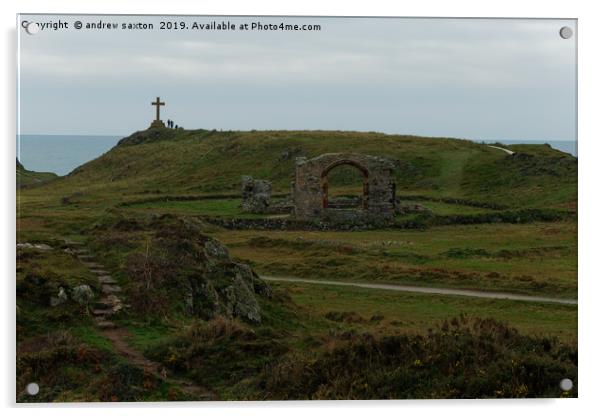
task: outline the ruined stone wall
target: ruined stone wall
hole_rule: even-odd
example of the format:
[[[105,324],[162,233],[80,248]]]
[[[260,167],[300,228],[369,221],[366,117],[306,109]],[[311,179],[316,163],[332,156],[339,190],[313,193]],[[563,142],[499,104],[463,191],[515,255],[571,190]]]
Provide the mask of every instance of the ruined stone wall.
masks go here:
[[[242,194],[242,209],[244,212],[259,213],[267,212],[270,205],[271,195],[271,182],[264,180],[258,180],[254,179],[250,176],[242,176],[241,192]]]
[[[394,164],[385,158],[352,153],[329,153],[310,159],[301,156],[295,160],[295,178],[293,186],[294,212],[296,218],[308,220],[335,215],[335,210],[329,210],[327,206],[328,178],[329,171],[337,166],[344,164],[353,166],[362,172],[364,179],[364,197],[363,209],[360,214],[369,219],[388,219],[393,217],[395,213],[395,185],[393,175]]]

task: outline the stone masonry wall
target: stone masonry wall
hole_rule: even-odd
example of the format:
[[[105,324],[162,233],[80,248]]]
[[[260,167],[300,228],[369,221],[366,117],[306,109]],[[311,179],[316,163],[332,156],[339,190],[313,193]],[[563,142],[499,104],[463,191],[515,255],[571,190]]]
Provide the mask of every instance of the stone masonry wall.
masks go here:
[[[374,219],[379,220],[392,218],[395,213],[395,185],[392,173],[394,168],[393,162],[384,158],[354,153],[329,153],[310,159],[303,157],[296,158],[295,165],[295,178],[293,186],[294,212],[296,218],[300,219],[309,220],[327,216],[332,214],[327,207],[326,198],[328,187],[328,174],[330,170],[337,166],[345,164],[353,166],[362,172],[364,179],[364,205],[362,213],[368,219]]]
[[[242,210],[246,212],[257,213],[263,213],[267,212],[270,205],[271,193],[271,182],[264,180],[258,180],[254,179],[250,176],[242,176],[242,183],[241,187],[242,197]]]

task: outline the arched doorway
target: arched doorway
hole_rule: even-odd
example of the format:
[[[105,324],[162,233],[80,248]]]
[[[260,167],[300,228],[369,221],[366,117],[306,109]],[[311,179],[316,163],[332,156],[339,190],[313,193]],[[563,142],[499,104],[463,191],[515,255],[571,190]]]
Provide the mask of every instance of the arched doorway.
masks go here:
[[[311,159],[303,157],[296,158],[294,179],[292,183],[293,191],[294,214],[297,219],[310,220],[330,215],[338,211],[330,208],[330,200],[332,193],[329,181],[329,173],[339,166],[348,165],[355,171],[360,172],[359,182],[362,190],[357,192],[361,199],[361,206],[353,213],[369,219],[388,219],[393,217],[395,212],[394,181],[392,174],[395,166],[390,160],[381,157],[352,153],[327,153]],[[348,209],[340,213],[347,217]]]
[[[325,168],[321,175],[322,205],[323,209],[333,208],[344,209],[367,209],[369,197],[369,172],[365,167],[351,160],[339,160]],[[347,194],[334,194],[335,197],[339,197],[336,203],[332,204],[329,197],[330,185],[329,175],[334,171],[338,171],[339,175],[333,179],[337,185],[342,185]],[[362,187],[360,195],[356,195],[357,201],[354,201],[349,194],[349,185],[356,180],[353,176],[358,176]]]

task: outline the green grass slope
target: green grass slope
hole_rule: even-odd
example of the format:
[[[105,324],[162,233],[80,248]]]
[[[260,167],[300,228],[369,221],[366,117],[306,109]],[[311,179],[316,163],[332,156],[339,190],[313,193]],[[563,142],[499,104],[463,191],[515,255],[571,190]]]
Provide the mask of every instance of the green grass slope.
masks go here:
[[[16,164],[16,174],[17,188],[25,187],[43,184],[59,177],[54,173],[50,172],[38,172],[27,170],[17,159]]]
[[[272,181],[275,192],[288,192],[294,169],[294,159],[299,156],[314,157],[324,153],[348,151],[388,157],[395,161],[397,168],[395,172],[398,194],[419,194],[438,197],[466,198],[520,207],[567,207],[575,204],[577,196],[577,158],[544,145],[516,146],[514,155],[468,140],[336,131],[225,131],[152,129],[135,133],[124,139],[114,148],[102,156],[80,167],[67,177],[51,185],[57,189],[115,192],[122,194],[185,194],[238,193],[241,175],[248,175]],[[343,171],[338,177],[332,178],[331,185],[345,185],[347,179]]]

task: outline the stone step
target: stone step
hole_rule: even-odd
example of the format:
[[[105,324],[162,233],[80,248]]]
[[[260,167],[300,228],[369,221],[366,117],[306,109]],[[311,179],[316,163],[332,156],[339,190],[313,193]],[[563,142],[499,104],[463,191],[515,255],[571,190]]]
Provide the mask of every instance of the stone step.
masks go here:
[[[106,311],[105,315],[106,314],[114,314],[129,306],[130,305],[125,305],[121,303],[110,304],[112,305],[102,304],[95,304],[94,306],[95,310],[99,310]]]
[[[93,274],[102,275],[108,275],[109,273],[108,271],[101,269],[90,269],[90,270]]]
[[[91,260],[95,258],[93,255],[89,254],[79,254],[78,253],[77,258],[83,261],[87,260]]]
[[[93,303],[93,307],[96,309],[111,309],[114,305],[114,304],[102,299],[101,300]]]
[[[88,268],[91,269],[100,269],[104,266],[100,264],[95,262],[93,262],[83,261],[82,264]]]
[[[110,294],[103,298],[101,298],[112,304],[121,304],[122,302],[120,298],[113,294]]]
[[[116,327],[116,326],[113,322],[102,319],[103,320],[98,319],[96,323],[99,328],[104,329],[111,329]]]
[[[100,283],[105,284],[116,284],[117,282],[109,275],[102,275],[97,277]]]
[[[110,309],[95,309],[91,312],[96,316],[102,316],[109,315],[113,314],[113,311]]]
[[[94,308],[99,309],[111,309],[114,311],[123,307],[125,307],[120,299],[116,295],[112,294],[108,294],[97,301],[93,304]]]
[[[114,285],[103,284],[102,287],[102,292],[108,294],[117,293],[122,291],[120,290],[122,290],[120,286]]]

